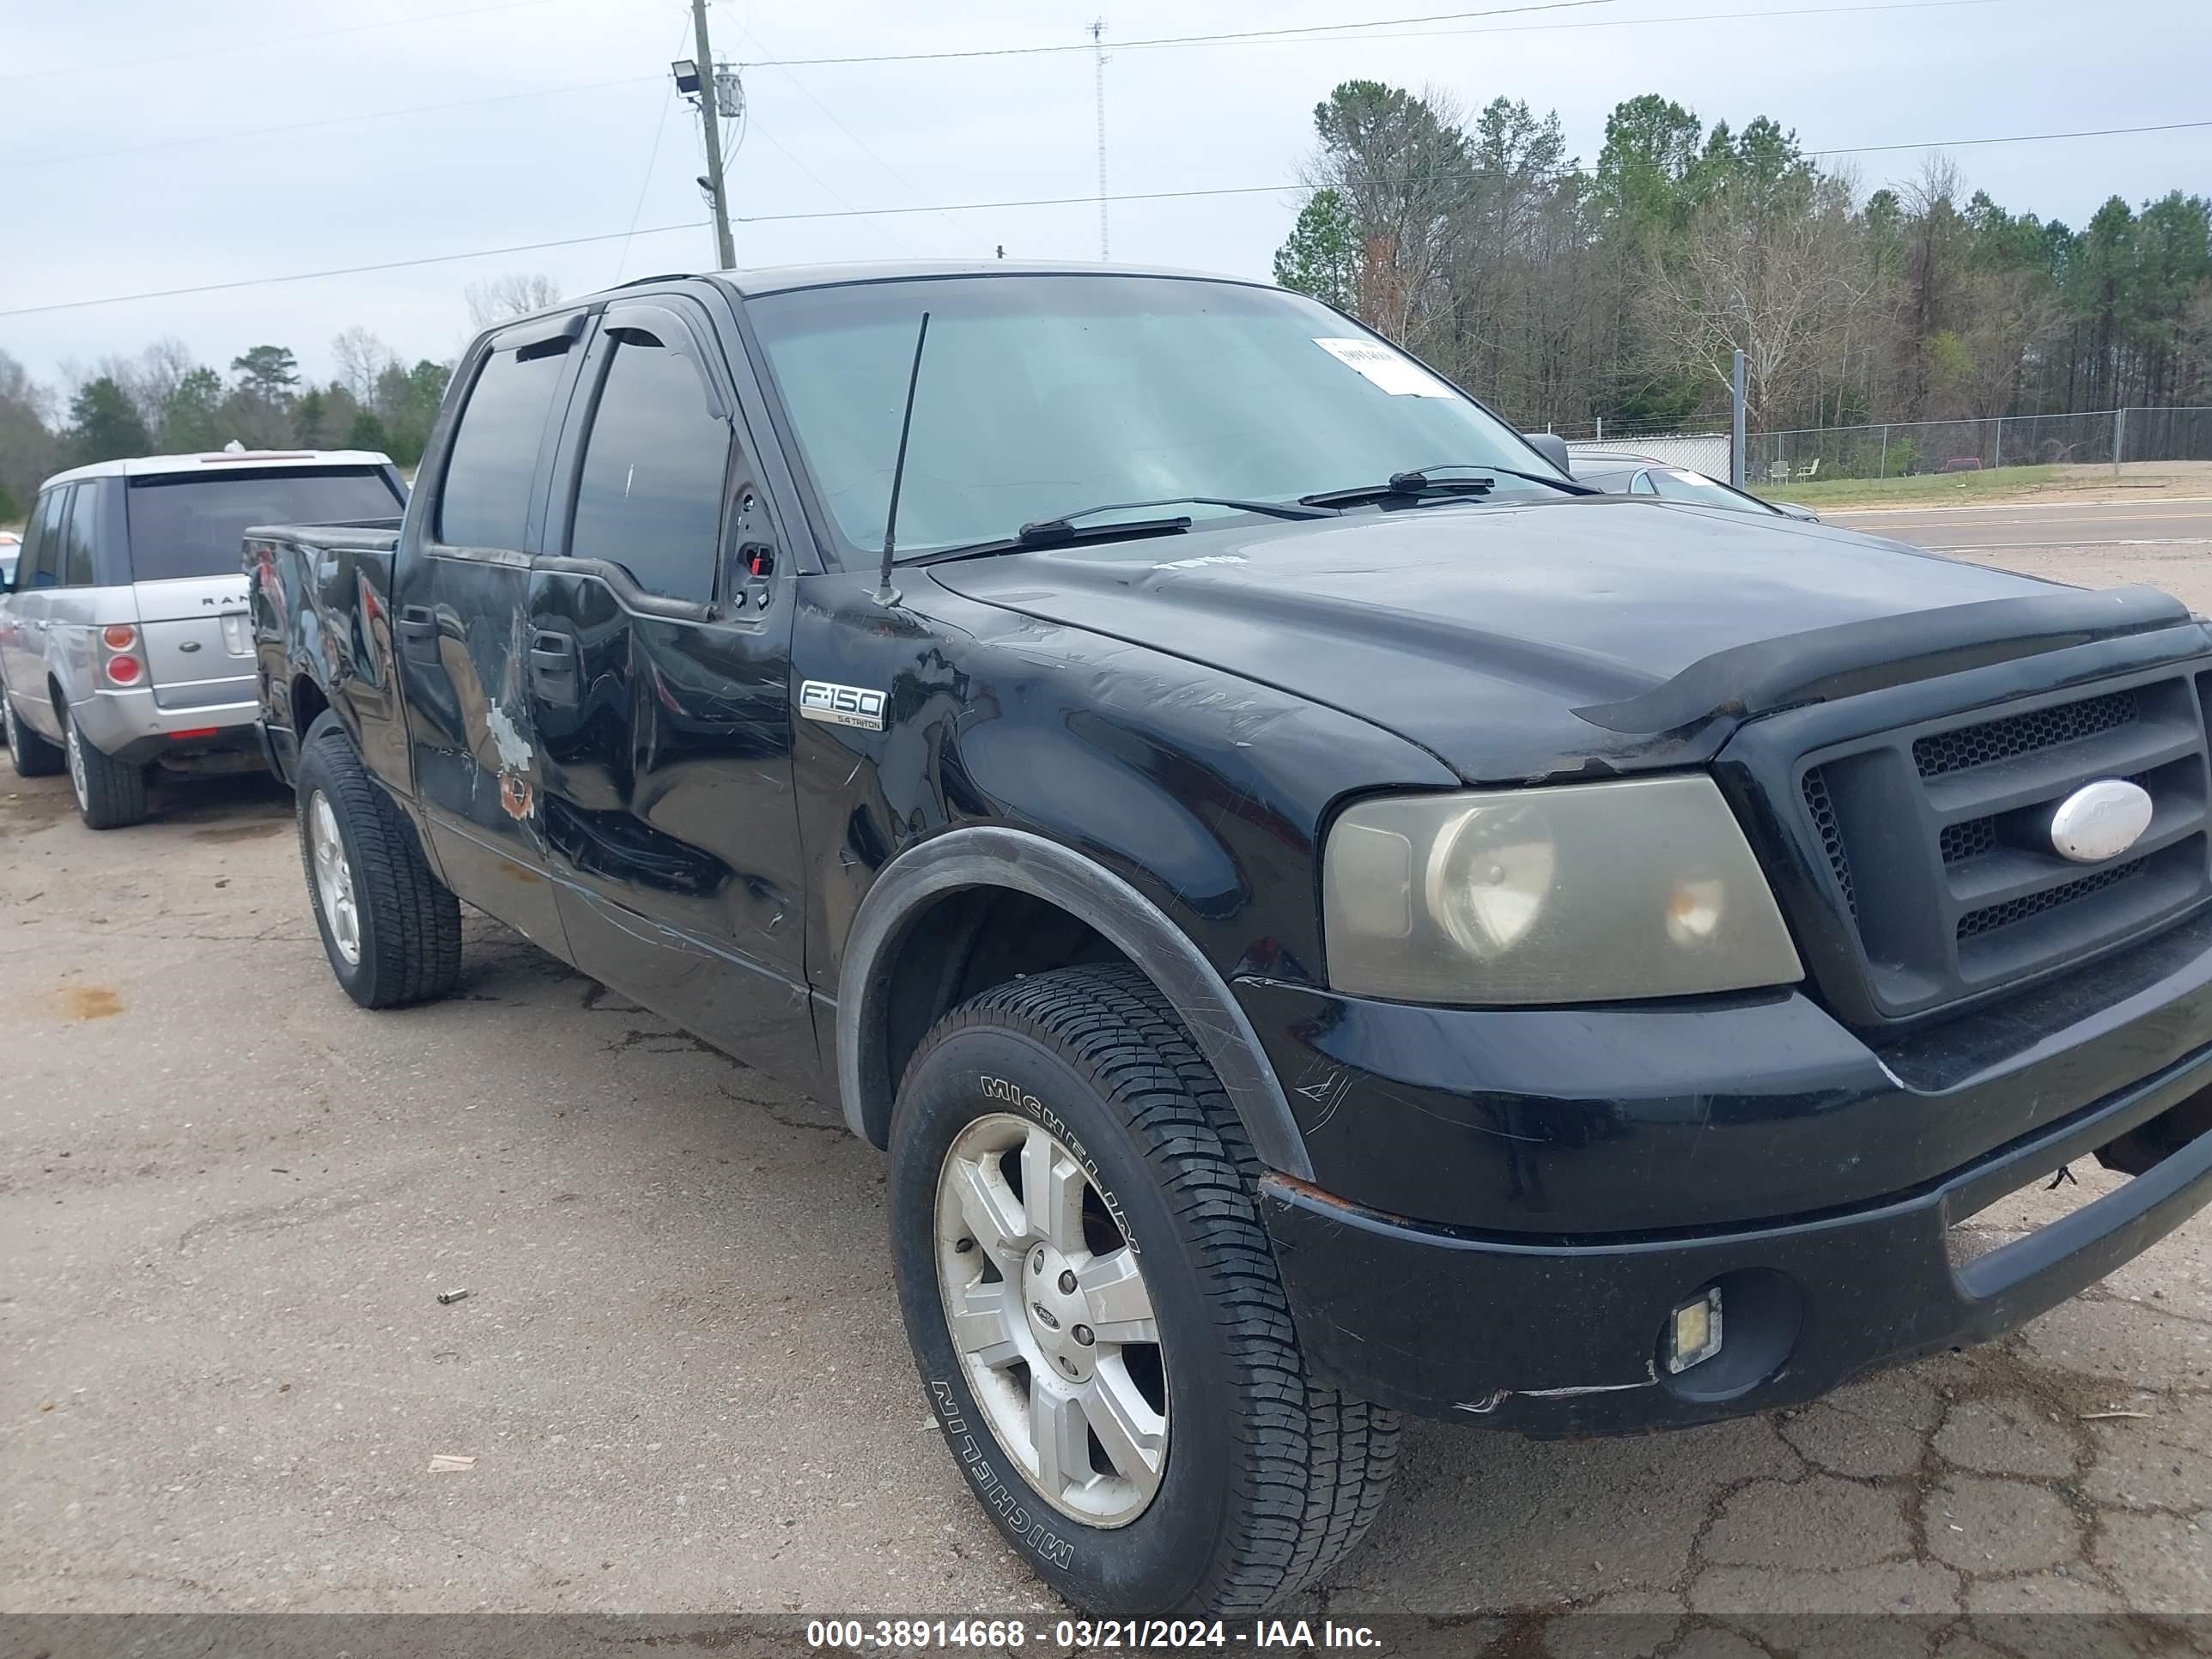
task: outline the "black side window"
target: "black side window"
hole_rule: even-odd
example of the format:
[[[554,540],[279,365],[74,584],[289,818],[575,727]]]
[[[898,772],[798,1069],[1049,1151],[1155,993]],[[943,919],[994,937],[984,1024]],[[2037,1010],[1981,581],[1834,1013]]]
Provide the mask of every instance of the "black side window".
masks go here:
[[[493,352],[484,362],[459,419],[439,501],[436,538],[445,544],[507,550],[522,550],[541,439],[567,358],[559,350],[522,356],[509,350]]]
[[[37,580],[46,537],[46,522],[49,509],[67,490],[47,491],[39,497],[27,521],[16,568],[15,591],[21,592],[43,585]]]
[[[641,329],[614,330],[614,348],[586,440],[570,536],[571,556],[603,560],[623,567],[643,589],[658,595],[704,604],[713,599],[732,428],[708,405],[699,371],[685,355]]]
[[[94,517],[99,492],[96,485],[86,483],[76,486],[65,526],[60,558],[61,572],[60,585],[71,587],[94,586]]]
[[[74,491],[70,486],[49,490],[41,499],[39,514],[32,525],[20,567],[19,586],[23,589],[50,588],[58,585],[57,573],[62,566],[64,534],[69,498]]]

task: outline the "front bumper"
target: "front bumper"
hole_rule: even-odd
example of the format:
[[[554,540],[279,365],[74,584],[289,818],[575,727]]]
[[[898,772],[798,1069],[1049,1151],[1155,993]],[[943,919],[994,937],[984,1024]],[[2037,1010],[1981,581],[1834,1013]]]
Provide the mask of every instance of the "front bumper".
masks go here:
[[[2197,1056],[2069,1125],[1929,1190],[1869,1211],[1701,1237],[1547,1246],[1421,1228],[1351,1207],[1284,1176],[1266,1179],[1261,1203],[1309,1359],[1327,1378],[1367,1399],[1424,1414],[1460,1417],[1540,1436],[1618,1433],[1683,1425],[1810,1401],[1869,1370],[2002,1336],[2115,1269],[2212,1200],[2212,1132],[2202,1133],[2121,1188],[2027,1236],[1954,1267],[1946,1238],[1952,1224],[2212,1087],[2212,1053]],[[1723,1291],[1726,1341],[1716,1357],[1675,1376],[1659,1365],[1660,1335],[1673,1308],[1713,1283]]]
[[[1269,1176],[1261,1203],[1308,1356],[1328,1380],[1382,1404],[1546,1434],[1622,1432],[1708,1420],[1814,1398],[1862,1371],[2002,1335],[2111,1272],[2212,1199],[2212,919],[2202,917],[2049,991],[1875,1053],[1798,996],[1641,1011],[1383,1011],[1309,991],[1239,987],[1304,1121],[1319,1185]],[[2125,1136],[2154,1139],[2166,1155],[2122,1188],[2003,1249],[1955,1266],[1949,1230],[1978,1209]],[[1673,1308],[1715,1282],[1723,1290],[1725,1340],[1719,1356],[1674,1377],[1658,1364],[1662,1328]],[[1427,1021],[1428,1042],[1376,1044],[1376,1030],[1404,1036],[1409,1017]],[[1283,1023],[1283,1012],[1320,997],[1338,1016]],[[1549,1030],[1582,1042],[1537,1054],[1530,1034]],[[1540,1074],[1542,1094],[1515,1085]],[[1601,1042],[1609,1017],[1627,1024]]]
[[[149,688],[100,690],[70,703],[70,709],[85,737],[103,753],[125,763],[141,763],[195,750],[255,746],[251,727],[261,711],[256,701],[187,708],[163,708]],[[215,735],[183,737],[177,734],[211,732]]]

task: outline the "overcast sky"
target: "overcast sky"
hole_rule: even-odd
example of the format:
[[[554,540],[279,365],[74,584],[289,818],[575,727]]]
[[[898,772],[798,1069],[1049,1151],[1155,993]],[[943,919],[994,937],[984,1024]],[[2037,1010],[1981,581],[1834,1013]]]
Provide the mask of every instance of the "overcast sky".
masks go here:
[[[1815,149],[2212,119],[2212,4],[2206,0],[1996,0],[1866,10],[1859,0],[1279,0],[1263,7],[1213,0],[939,0],[930,5],[716,0],[710,11],[717,53],[745,63],[750,122],[731,172],[740,264],[906,256],[1096,258],[1099,222],[1092,204],[775,221],[770,216],[1087,195],[1097,189],[1092,64],[1088,52],[777,69],[772,60],[1076,43],[1103,9],[1110,191],[1271,186],[1294,182],[1312,144],[1311,107],[1338,82],[1356,76],[1448,90],[1472,108],[1500,94],[1560,114],[1572,153],[1594,160],[1610,107],[1647,90],[1678,99],[1710,123],[1771,113]],[[333,334],[364,324],[407,357],[453,356],[467,336],[464,284],[510,271],[543,272],[574,295],[627,277],[712,264],[708,231],[642,232],[703,219],[697,125],[667,82],[668,62],[693,54],[685,0],[130,0],[0,3],[0,310],[641,228],[633,240],[0,319],[0,345],[46,380],[169,333],[219,367],[254,343],[291,345],[312,375],[328,376]],[[2080,224],[2106,197],[2212,191],[2212,127],[2194,131],[1954,149],[1968,179],[2009,207]],[[1113,204],[1111,257],[1263,276],[1301,198],[1271,188],[1250,194]],[[1519,4],[1518,15],[1425,22],[1358,37],[1116,50],[1146,37],[1378,20]],[[1917,152],[1851,157],[1868,188],[1916,170]]]

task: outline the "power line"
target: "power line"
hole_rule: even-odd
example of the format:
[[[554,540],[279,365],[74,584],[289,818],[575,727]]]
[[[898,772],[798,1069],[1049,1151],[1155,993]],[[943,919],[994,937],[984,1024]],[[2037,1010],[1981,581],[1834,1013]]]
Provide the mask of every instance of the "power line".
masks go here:
[[[299,42],[398,27],[410,27],[556,3],[565,3],[565,0],[501,0],[497,3],[447,12],[419,15],[344,26],[296,34],[198,48],[163,55],[112,62],[104,61],[65,64],[0,76],[0,84],[62,75],[97,70],[102,72],[171,63],[211,56],[249,52]]]
[[[823,179],[798,155],[775,137],[774,133],[756,118],[751,125],[760,134],[824,193],[844,205],[844,212],[839,216],[876,217],[866,210],[855,209],[837,191]],[[876,225],[875,229],[898,251],[913,258],[915,250],[885,228]],[[737,216],[740,222],[754,222],[743,216]],[[929,211],[927,208],[916,208],[914,211]]]
[[[922,192],[878,152],[856,134],[792,71],[778,64],[757,64],[752,66],[776,66],[783,77],[811,103],[850,142],[902,188],[918,198]],[[739,23],[739,33],[765,52],[766,43],[751,27]]]
[[[2212,128],[2212,120],[2195,121],[2002,137],[1972,137],[1915,143],[1889,143],[1806,151],[1806,155],[1814,156],[1878,153],[1916,149],[1940,149],[1982,145],[2100,137]]]
[[[1574,28],[1647,27],[1698,21],[1878,11],[1937,9],[1976,5],[2009,3],[2009,0],[1888,0],[1885,3],[1686,15],[1669,15],[1401,33],[1392,32],[1421,24],[1577,9],[1592,5],[1620,3],[1620,0],[1547,0],[1543,3],[1401,18],[1133,40],[1117,43],[1116,50],[1152,50],[1226,45],[1309,44],[1370,39],[1418,40],[1448,34],[1537,32]],[[1050,44],[1017,47],[981,48],[771,60],[755,67],[823,67],[1060,54],[1092,50],[1083,44]]]
[[[0,312],[0,319],[106,306],[148,300],[162,299],[398,270],[618,240],[627,236],[695,231],[712,222],[699,221],[430,256],[424,256],[278,276],[234,280],[144,292],[13,308]]]
[[[1266,38],[1226,43],[1249,46],[1297,45],[1369,40],[1406,41],[1498,34],[1617,29],[1731,21],[1747,21],[1901,11],[1914,12],[2012,3],[2015,0],[1873,0],[1869,3],[1651,16],[1382,33],[1347,33],[1310,39]]]
[[[700,228],[707,221],[682,223],[271,276],[252,278],[0,310],[5,318],[403,269],[617,240],[629,235],[648,235]],[[1830,148],[1805,154],[1827,155],[2126,136],[2212,128],[2212,118],[2134,126],[1956,139],[1937,142]],[[752,216],[739,218],[739,223],[769,223],[840,218],[1096,204],[1097,196],[1083,196]],[[1120,193],[1107,198],[1115,202],[1157,201],[1314,191],[1327,187],[1297,180],[1270,184]]]
[[[568,84],[522,91],[497,94],[380,111],[354,112],[301,122],[174,137],[95,151],[66,153],[62,155],[0,156],[0,169],[34,166],[42,167],[240,139],[296,132],[361,122],[413,116],[489,104],[660,82],[667,78],[665,71],[659,74]]]
[[[659,114],[644,174],[634,208],[629,227],[623,238],[613,280],[619,283],[629,255],[630,241],[634,237],[651,185],[666,124],[667,114],[676,100],[664,96],[659,102]],[[674,51],[681,52],[684,40],[680,34]],[[690,32],[687,20],[685,33]]]
[[[1858,3],[1596,20],[1385,34],[1358,33],[1292,38],[1188,37],[1212,45],[1308,45],[1318,40],[1376,39],[1406,40],[1495,33],[1631,28],[1713,22],[1938,9],[2013,3],[2013,0],[1859,0]],[[478,96],[380,111],[353,112],[307,121],[173,137],[93,151],[68,152],[62,155],[0,157],[0,169],[59,164],[314,130],[361,122],[400,118],[483,105],[656,82],[664,77],[658,73]],[[786,67],[789,64],[909,61],[902,56],[882,58],[758,60],[748,67],[776,69],[901,185],[912,191],[915,187],[854,135]],[[1116,46],[1160,46],[1165,41],[1121,43]],[[1346,24],[1323,27],[1348,29],[1376,26]],[[1088,51],[1089,46],[1035,49]]]
[[[1909,143],[1832,148],[1803,152],[1808,155],[1827,156],[1900,150],[2051,141],[2212,128],[2212,119],[2148,125]],[[1153,201],[1313,191],[1333,187],[1302,182],[1279,182],[1274,184],[1114,194],[1103,199],[1113,202]],[[1087,205],[1100,200],[1096,195],[902,207],[859,210],[871,216],[893,216],[927,212],[960,212],[1024,208]],[[789,222],[853,216],[853,210],[752,216],[744,223]],[[1495,170],[1466,169],[1458,176],[1490,176]]]
[[[1350,28],[1380,28],[1492,16],[1570,9],[1620,3],[1622,0],[1537,0],[1529,3],[1402,18],[1145,39],[1117,43],[1117,50],[1225,43],[1272,37],[1332,35]],[[1058,54],[1093,50],[1090,45],[1050,44],[1047,45],[785,59],[767,67],[807,67]]]

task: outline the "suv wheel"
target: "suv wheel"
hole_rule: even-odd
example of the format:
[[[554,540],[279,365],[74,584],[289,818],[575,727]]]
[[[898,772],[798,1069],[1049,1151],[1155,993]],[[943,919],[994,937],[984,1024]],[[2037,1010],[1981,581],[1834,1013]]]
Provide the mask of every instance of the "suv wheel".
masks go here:
[[[1131,966],[1111,963],[1054,970],[989,989],[944,1018],[917,1051],[898,1092],[891,1136],[890,1218],[904,1319],[939,1428],[994,1522],[1053,1589],[1079,1608],[1117,1616],[1182,1616],[1261,1610],[1329,1570],[1378,1512],[1395,1461],[1396,1415],[1321,1385],[1309,1376],[1252,1192],[1258,1166],[1221,1087],[1158,990]]]
[[[453,990],[459,972],[460,931],[458,900],[430,872],[411,823],[363,767],[349,736],[332,714],[319,716],[301,746],[295,782],[299,830],[307,884],[327,957],[343,988],[364,1008],[393,1007],[441,998]]]
[[[21,722],[5,690],[0,690],[0,724],[4,724],[6,744],[14,769],[20,777],[49,776],[61,770],[64,763],[63,750]]]
[[[131,826],[143,822],[149,814],[146,768],[111,758],[83,736],[76,719],[64,713],[65,751],[69,773],[81,817],[87,826],[97,831]]]

